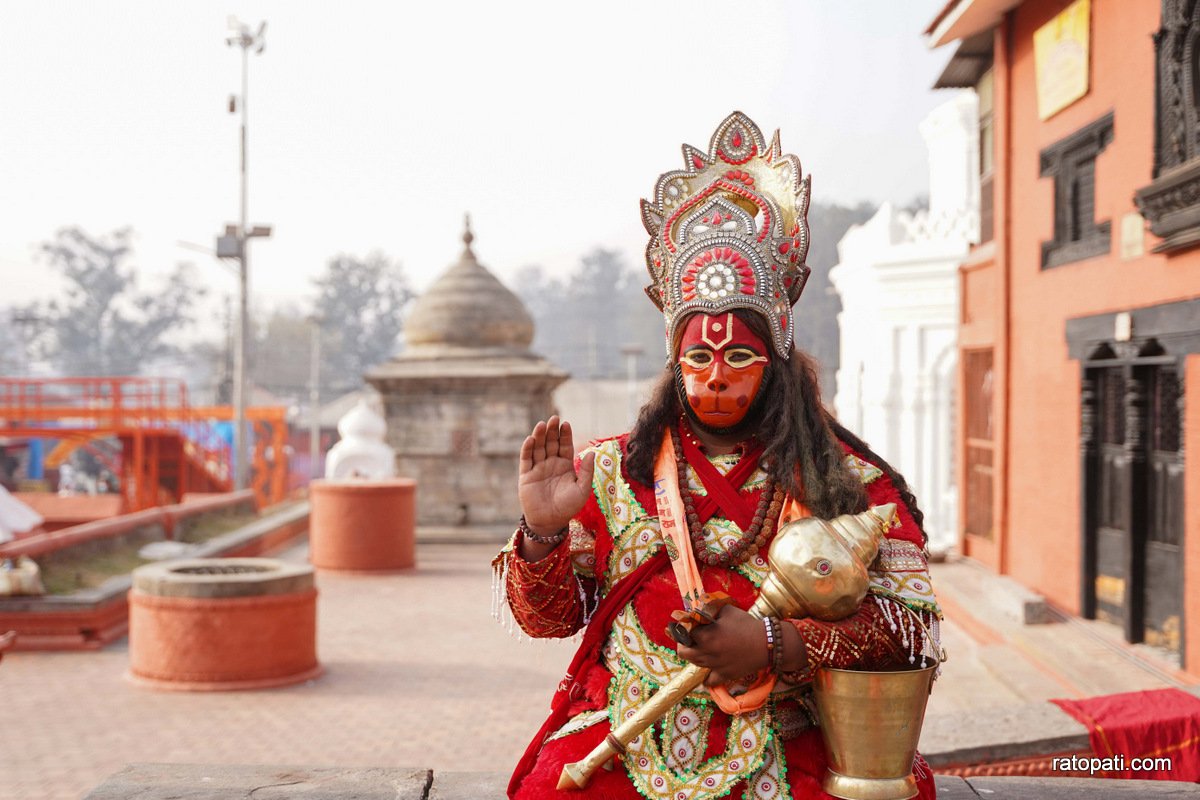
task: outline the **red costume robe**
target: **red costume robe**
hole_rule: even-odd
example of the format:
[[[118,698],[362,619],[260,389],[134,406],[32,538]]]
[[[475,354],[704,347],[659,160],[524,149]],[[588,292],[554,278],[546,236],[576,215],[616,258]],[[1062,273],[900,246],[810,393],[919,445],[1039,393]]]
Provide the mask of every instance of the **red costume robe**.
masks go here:
[[[756,800],[829,797],[820,788],[827,764],[807,681],[817,666],[870,669],[907,666],[920,660],[925,638],[903,603],[936,634],[939,613],[930,583],[921,532],[886,474],[846,448],[846,462],[863,480],[871,504],[896,503],[901,524],[889,532],[870,571],[871,591],[856,613],[840,621],[790,620],[806,643],[809,667],[791,683],[782,681],[763,709],[732,717],[721,712],[702,688],[692,693],[647,734],[636,740],[613,770],[599,769],[585,790],[560,792],[555,788],[563,765],[583,758],[610,730],[609,720],[640,704],[683,665],[665,631],[672,611],[683,607],[679,590],[662,548],[652,488],[633,480],[622,466],[626,437],[595,443],[596,469],[591,497],[571,525],[569,543],[532,565],[518,556],[513,539],[496,560],[512,614],[523,631],[532,637],[567,637],[588,625],[582,646],[552,703],[553,713],[518,766],[508,791],[514,799],[637,800],[640,796],[678,800],[704,800],[728,796]],[[734,567],[700,565],[705,590],[726,592],[740,608],[749,609],[768,570],[765,551]],[[718,512],[703,525],[707,548],[723,551],[742,534],[740,529]],[[741,486],[740,494],[755,503],[767,480],[765,470],[756,466]],[[932,775],[919,757],[916,769],[922,798],[934,798]],[[708,458],[722,474],[730,474],[740,457],[735,454]],[[699,502],[706,491],[689,466],[689,488]]]

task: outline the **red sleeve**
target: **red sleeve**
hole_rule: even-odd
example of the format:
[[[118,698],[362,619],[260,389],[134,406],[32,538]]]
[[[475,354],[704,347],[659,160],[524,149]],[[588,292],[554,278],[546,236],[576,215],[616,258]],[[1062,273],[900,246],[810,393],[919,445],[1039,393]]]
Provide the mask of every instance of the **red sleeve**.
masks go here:
[[[788,620],[797,630],[805,645],[808,663],[803,670],[783,676],[790,683],[800,683],[810,680],[814,671],[822,666],[844,669],[859,669],[874,670],[910,667],[920,656],[925,645],[924,634],[908,619],[909,613],[892,600],[869,595],[857,611],[843,620],[828,622],[811,619]],[[922,622],[928,626],[933,623],[929,614],[921,614]],[[882,604],[888,604],[890,610],[885,614]]]
[[[533,563],[523,560],[517,551],[520,535],[514,538],[512,549],[505,554],[507,564],[505,585],[506,597],[514,619],[526,634],[535,638],[565,638],[576,632],[583,624],[583,606],[573,572],[571,552],[567,543],[560,544],[544,559]]]

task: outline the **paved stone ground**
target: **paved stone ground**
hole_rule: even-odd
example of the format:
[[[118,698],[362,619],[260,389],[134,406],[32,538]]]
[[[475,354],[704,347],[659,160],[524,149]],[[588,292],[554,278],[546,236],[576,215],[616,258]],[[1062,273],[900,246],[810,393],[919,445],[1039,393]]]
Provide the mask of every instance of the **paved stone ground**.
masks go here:
[[[204,764],[299,764],[346,767],[418,767],[452,772],[508,770],[543,719],[551,692],[573,651],[573,643],[518,641],[490,619],[490,560],[495,544],[421,544],[415,571],[380,577],[319,574],[319,653],[327,674],[307,684],[268,691],[194,694],[151,691],[126,682],[127,654],[124,640],[96,653],[8,653],[0,665],[0,798],[30,800],[77,798],[128,763],[153,762]],[[933,694],[929,714],[960,714],[964,710],[1066,696],[1164,685],[1161,680],[1070,625],[981,628],[975,619],[964,625],[950,615],[943,633],[952,658]],[[976,576],[957,563],[935,566],[935,585],[967,606]],[[283,554],[288,560],[304,560],[304,547]]]

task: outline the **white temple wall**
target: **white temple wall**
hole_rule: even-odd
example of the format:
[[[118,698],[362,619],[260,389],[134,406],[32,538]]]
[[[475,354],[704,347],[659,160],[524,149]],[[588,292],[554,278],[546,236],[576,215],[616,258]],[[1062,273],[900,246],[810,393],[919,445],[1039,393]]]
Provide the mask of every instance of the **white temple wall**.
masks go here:
[[[958,267],[978,233],[978,164],[974,94],[963,93],[934,110],[920,126],[931,154],[929,209],[912,214],[885,203],[865,224],[851,228],[839,244],[839,262],[829,276],[844,303],[840,317],[841,359],[834,405],[836,415],[903,474],[919,500],[932,550],[950,549],[957,539],[957,508],[954,469],[956,338],[958,318]]]

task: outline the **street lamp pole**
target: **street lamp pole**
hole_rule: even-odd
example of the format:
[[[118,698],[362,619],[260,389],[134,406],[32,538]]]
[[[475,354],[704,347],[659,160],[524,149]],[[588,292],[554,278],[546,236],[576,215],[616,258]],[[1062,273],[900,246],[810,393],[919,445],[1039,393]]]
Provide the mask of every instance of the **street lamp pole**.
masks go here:
[[[233,452],[235,489],[243,489],[247,486],[246,385],[246,362],[249,325],[248,300],[248,239],[257,234],[248,230],[248,56],[252,46],[257,54],[263,51],[265,44],[263,37],[266,23],[262,22],[253,34],[247,25],[232,17],[229,21],[232,32],[226,39],[227,45],[242,47],[242,91],[239,102],[241,113],[240,148],[240,217],[236,232],[236,257],[239,262],[239,315],[235,353],[233,396],[234,413]]]

